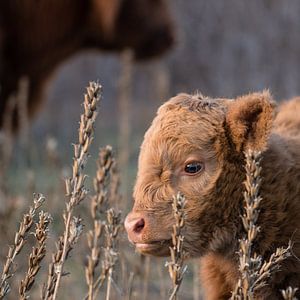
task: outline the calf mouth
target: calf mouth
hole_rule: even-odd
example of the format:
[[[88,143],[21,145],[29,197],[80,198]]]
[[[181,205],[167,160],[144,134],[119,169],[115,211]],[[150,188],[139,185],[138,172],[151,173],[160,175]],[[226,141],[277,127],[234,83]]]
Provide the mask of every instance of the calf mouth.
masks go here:
[[[167,240],[153,241],[150,242],[142,243],[134,243],[135,246],[137,251],[141,253],[146,255],[159,256],[168,256],[170,255],[170,251],[169,247],[171,246],[171,239]]]

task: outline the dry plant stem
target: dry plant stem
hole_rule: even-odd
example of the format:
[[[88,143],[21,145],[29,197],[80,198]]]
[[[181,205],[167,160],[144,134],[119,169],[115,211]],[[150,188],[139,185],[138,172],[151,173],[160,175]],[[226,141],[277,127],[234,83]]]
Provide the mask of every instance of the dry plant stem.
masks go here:
[[[107,271],[108,269],[108,278],[107,287],[106,300],[110,300],[111,283],[112,281],[113,269],[118,259],[117,244],[117,236],[121,227],[121,214],[120,212],[116,213],[114,209],[110,208],[107,212],[107,222],[105,226],[106,245],[105,254],[104,266]]]
[[[116,213],[114,209],[111,208],[107,210],[107,217],[105,227],[105,233],[106,243],[104,251],[104,258],[102,261],[102,268],[101,273],[94,285],[94,297],[96,298],[100,288],[103,284],[107,277],[107,284],[106,299],[110,298],[111,285],[112,281],[113,269],[118,259],[119,255],[117,251],[117,236],[121,227],[121,212]]]
[[[119,209],[121,204],[123,203],[121,198],[122,198],[119,192],[120,184],[120,175],[117,164],[116,160],[115,158],[110,169],[110,192],[109,190],[110,196],[110,203],[117,209]],[[122,207],[121,210],[126,208],[127,207]]]
[[[276,249],[275,253],[272,254],[268,261],[263,262],[259,269],[255,275],[255,280],[253,285],[253,289],[254,291],[258,290],[267,284],[267,280],[272,274],[280,269],[280,263],[291,255],[291,250],[292,246],[290,241],[288,245],[286,248],[281,247]]]
[[[88,299],[92,300],[94,296],[94,292],[95,270],[98,265],[101,251],[100,240],[103,230],[103,223],[100,218],[101,215],[104,211],[104,207],[107,206],[108,198],[108,188],[110,176],[110,171],[114,161],[112,154],[112,149],[109,145],[104,148],[99,150],[99,158],[97,162],[97,167],[98,165],[96,176],[94,180],[94,186],[95,194],[91,200],[91,213],[93,220],[93,228],[88,232],[87,237],[88,245],[90,253],[87,257],[87,264],[85,270],[86,280],[88,287]]]
[[[42,211],[39,215],[39,220],[37,224],[36,222],[36,227],[34,235],[37,241],[37,246],[33,247],[32,251],[29,256],[29,264],[28,269],[25,275],[25,278],[21,281],[19,289],[20,299],[24,300],[28,298],[27,294],[35,282],[35,278],[40,268],[41,261],[42,261],[46,254],[46,242],[48,235],[48,231],[49,231],[48,227],[51,220],[51,216],[47,213]]]
[[[99,218],[98,222],[102,214],[109,205],[108,200],[108,196],[111,203],[112,197],[116,202],[119,198],[118,189],[118,177],[115,158],[113,156],[112,149],[109,145],[99,151],[98,167],[96,177],[94,180],[94,187],[96,194],[92,199],[91,212],[93,219]],[[89,288],[89,292],[85,299],[91,299],[91,292],[94,298],[98,295],[97,294],[108,276],[110,279],[109,273],[112,273],[110,263],[107,261],[112,260],[114,265],[114,259],[112,259],[116,251],[107,251],[112,245],[114,249],[116,243],[108,239],[108,234],[112,227],[117,227],[117,233],[120,228],[120,213],[116,214],[114,210],[106,209],[107,221],[101,223],[105,225],[106,241],[106,247],[104,250],[104,254],[105,258],[102,262],[101,274],[95,282],[94,278],[92,262],[87,262],[92,266],[86,270],[86,277]],[[110,235],[112,240],[115,240],[114,234]],[[114,180],[114,187],[111,186],[111,180]],[[92,289],[91,283],[91,279],[94,283]],[[111,282],[111,278],[108,285],[110,288]],[[119,225],[113,225],[116,221]],[[101,247],[98,244],[98,249]]]
[[[106,296],[106,300],[109,300],[110,298],[111,285],[112,279],[112,273],[113,269],[111,268],[109,268],[108,276],[107,289]]]
[[[175,219],[175,225],[173,225],[172,242],[173,246],[170,248],[171,260],[170,262],[166,262],[173,285],[173,290],[168,300],[177,299],[177,294],[183,278],[184,273],[186,272],[187,266],[184,266],[184,261],[186,257],[186,253],[183,249],[183,243],[184,237],[181,233],[182,229],[184,226],[185,218],[185,214],[184,210],[186,203],[184,196],[179,193],[174,198],[173,196],[173,201],[172,205]]]
[[[94,283],[94,287],[93,287],[94,289],[93,294],[94,300],[97,297],[98,293],[100,290],[100,289],[103,285],[106,279],[106,278],[108,271],[109,270],[104,269],[102,265],[102,270],[100,276],[98,278]],[[88,299],[89,295],[88,295],[83,299]]]
[[[48,281],[43,293],[43,299],[56,299],[61,278],[63,274],[63,267],[69,253],[76,243],[82,231],[81,219],[73,216],[74,207],[78,205],[86,196],[87,192],[84,186],[84,183],[86,176],[83,172],[88,156],[88,151],[93,139],[93,126],[97,115],[96,108],[101,96],[101,86],[97,83],[91,82],[84,97],[84,112],[81,116],[79,130],[79,143],[74,145],[74,150],[73,171],[72,178],[66,179],[66,194],[67,198],[66,203],[66,210],[63,215],[64,219],[65,229],[57,244],[57,252],[53,255],[52,262],[49,267]]]
[[[100,218],[101,214],[105,213],[108,207],[108,198],[110,179],[111,169],[115,161],[112,151],[112,147],[108,145],[104,148],[100,149],[99,153],[99,157],[97,163],[97,169],[96,176],[94,179],[94,185],[95,195],[92,199],[91,206],[91,210],[92,218],[95,219]]]
[[[245,153],[246,159],[246,176],[244,197],[245,205],[245,211],[242,217],[243,226],[247,234],[246,238],[240,239],[240,248],[241,250],[239,254],[240,266],[240,270],[242,275],[241,280],[241,292],[243,296],[243,299],[251,299],[253,296],[253,285],[254,283],[252,274],[260,263],[260,257],[252,257],[252,245],[260,229],[256,224],[259,212],[258,208],[262,199],[259,195],[259,190],[261,183],[261,179],[260,175],[261,171],[260,163],[261,159],[261,152],[250,152]]]
[[[57,280],[58,272],[61,272],[60,265],[57,266],[54,264],[60,260],[63,253],[63,247],[64,243],[63,236],[61,236],[56,244],[57,248],[57,252],[52,255],[52,263],[49,265],[47,285],[43,287],[42,295],[42,299],[54,299],[54,293]],[[81,219],[77,217],[73,216],[70,222],[69,230],[68,247],[66,251],[66,257],[67,259],[69,254],[77,242],[82,232],[82,228]],[[66,273],[61,274],[66,276]]]
[[[257,225],[257,221],[259,213],[259,205],[262,199],[259,193],[262,178],[260,177],[261,169],[260,163],[261,161],[261,153],[249,150],[245,153],[246,163],[245,169],[246,171],[245,190],[244,195],[245,211],[242,217],[243,224],[246,234],[246,236],[240,240],[239,259],[239,267],[241,276],[233,293],[231,299],[238,300],[249,300],[254,298],[254,293],[266,285],[266,280],[279,268],[279,264],[290,255],[291,244],[289,244],[287,248],[278,248],[275,253],[272,254],[268,261],[264,262],[262,257],[253,252],[253,243],[261,228]]]
[[[26,237],[33,224],[33,219],[37,211],[41,206],[45,200],[44,196],[40,194],[34,194],[33,204],[25,215],[24,213],[23,219],[20,224],[19,230],[15,235],[14,244],[9,247],[9,251],[8,253],[6,262],[5,262],[0,282],[0,299],[3,299],[8,293],[10,289],[9,285],[7,280],[12,277],[13,274],[10,271],[16,256],[20,253],[26,241]]]
[[[95,270],[97,266],[99,263],[100,254],[100,250],[99,241],[102,234],[102,222],[99,220],[94,220],[94,228],[88,232],[88,237],[87,235],[88,242],[88,246],[90,250],[90,254],[87,259],[88,259],[86,269],[85,267],[86,280],[88,287],[88,299],[90,300],[94,299],[93,294],[94,296],[94,282]]]
[[[298,289],[299,288],[295,288],[289,287],[285,290],[282,290],[281,292],[284,300],[297,300],[297,298],[295,296],[296,293]]]

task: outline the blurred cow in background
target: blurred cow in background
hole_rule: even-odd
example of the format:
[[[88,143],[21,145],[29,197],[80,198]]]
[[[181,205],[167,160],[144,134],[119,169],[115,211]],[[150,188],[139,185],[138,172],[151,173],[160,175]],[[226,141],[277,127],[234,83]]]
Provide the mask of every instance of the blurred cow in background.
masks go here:
[[[135,58],[139,60],[151,58],[162,54],[173,45],[173,24],[166,0],[27,0],[0,1],[0,127],[3,127],[3,117],[7,110],[8,97],[17,91],[20,78],[27,77],[29,82],[28,93],[28,113],[31,118],[42,102],[44,86],[56,67],[72,55],[80,51],[90,49],[98,49],[110,51],[121,51],[127,48],[132,49]],[[17,119],[14,115],[14,126],[17,127]]]

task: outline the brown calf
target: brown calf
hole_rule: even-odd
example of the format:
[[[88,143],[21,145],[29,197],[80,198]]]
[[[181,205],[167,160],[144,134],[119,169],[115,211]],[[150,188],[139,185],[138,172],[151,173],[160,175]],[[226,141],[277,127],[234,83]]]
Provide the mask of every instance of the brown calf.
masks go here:
[[[187,200],[184,248],[193,257],[199,257],[201,261],[201,279],[206,299],[228,299],[238,279],[238,265],[237,258],[238,240],[243,234],[241,219],[245,173],[244,166],[244,150],[250,149],[263,151],[261,195],[263,199],[260,206],[259,224],[261,228],[254,250],[267,260],[277,247],[286,247],[290,239],[294,242],[293,251],[295,255],[283,262],[280,271],[270,278],[269,285],[258,294],[256,299],[280,299],[280,290],[290,286],[295,287],[300,285],[300,245],[299,241],[300,235],[300,99],[295,99],[281,106],[275,119],[274,104],[268,92],[250,94],[236,99],[212,99],[197,95],[180,94],[167,102],[160,108],[151,126],[145,135],[140,154],[138,174],[134,192],[134,206],[125,223],[130,240],[141,253],[159,256],[168,255],[173,222],[172,209],[172,196],[179,191],[183,193]]]

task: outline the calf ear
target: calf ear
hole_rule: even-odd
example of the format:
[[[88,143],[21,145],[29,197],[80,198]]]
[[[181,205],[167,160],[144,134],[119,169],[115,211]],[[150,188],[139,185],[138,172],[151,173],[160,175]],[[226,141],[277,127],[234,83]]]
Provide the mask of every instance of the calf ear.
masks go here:
[[[273,121],[274,109],[274,103],[270,94],[267,90],[261,93],[255,93],[243,96],[230,103],[226,117],[226,121],[229,129],[232,140],[238,152],[248,149],[263,151],[266,147]]]

